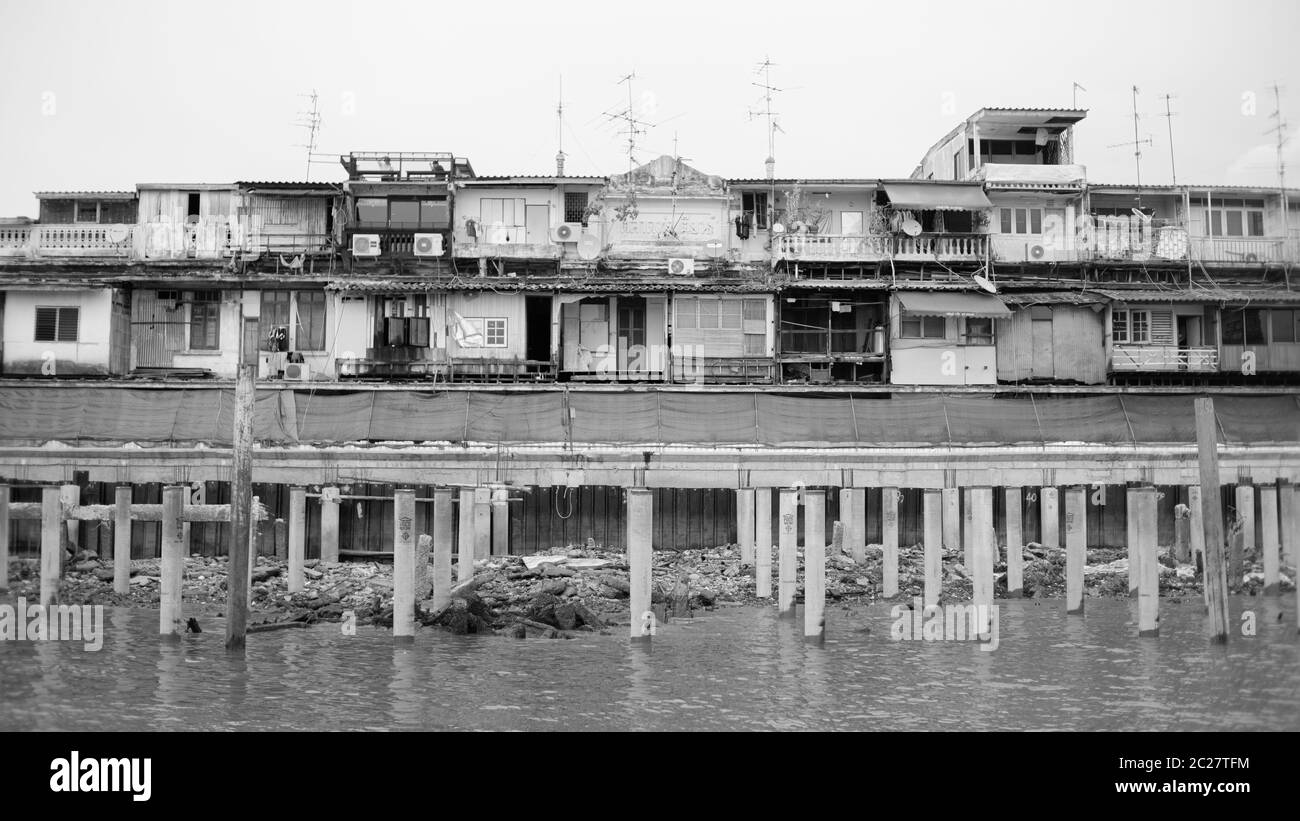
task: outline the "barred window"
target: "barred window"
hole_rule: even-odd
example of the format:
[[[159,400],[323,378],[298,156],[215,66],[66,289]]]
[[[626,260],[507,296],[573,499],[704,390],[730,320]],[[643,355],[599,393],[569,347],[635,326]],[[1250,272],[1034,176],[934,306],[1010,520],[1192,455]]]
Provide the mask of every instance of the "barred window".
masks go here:
[[[79,337],[79,307],[36,307],[34,342],[77,342]]]

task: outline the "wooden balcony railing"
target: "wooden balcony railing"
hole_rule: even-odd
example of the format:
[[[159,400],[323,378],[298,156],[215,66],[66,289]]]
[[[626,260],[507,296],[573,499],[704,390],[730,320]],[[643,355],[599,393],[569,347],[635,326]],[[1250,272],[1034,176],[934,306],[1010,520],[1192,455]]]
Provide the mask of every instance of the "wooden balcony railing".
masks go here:
[[[1113,348],[1112,371],[1162,371],[1217,372],[1219,357],[1217,348],[1203,346],[1191,347],[1137,345],[1117,345]]]

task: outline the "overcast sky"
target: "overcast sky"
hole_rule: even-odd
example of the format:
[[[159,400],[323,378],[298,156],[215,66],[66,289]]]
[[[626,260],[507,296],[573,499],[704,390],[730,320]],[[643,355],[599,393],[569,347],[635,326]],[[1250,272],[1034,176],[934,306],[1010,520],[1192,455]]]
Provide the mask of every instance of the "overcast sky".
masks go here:
[[[0,183],[0,216],[36,215],[35,190],[129,189],[137,182],[218,182],[303,179],[306,133],[292,125],[314,87],[320,95],[320,154],[365,150],[450,151],[469,158],[479,174],[553,174],[557,140],[556,104],[562,75],[565,106],[564,144],[570,174],[610,174],[627,170],[626,141],[601,113],[627,108],[627,87],[617,81],[634,71],[633,108],[653,126],[639,140],[638,161],[677,151],[700,171],[731,177],[762,176],[767,149],[764,123],[748,116],[762,105],[755,65],[770,55],[781,129],[775,150],[779,177],[906,177],[929,146],[980,106],[1070,107],[1073,82],[1088,117],[1077,129],[1076,156],[1096,182],[1133,182],[1133,148],[1108,146],[1133,140],[1131,86],[1139,87],[1140,128],[1143,183],[1170,183],[1170,151],[1162,95],[1173,94],[1175,155],[1179,183],[1276,184],[1272,83],[1281,83],[1283,111],[1300,132],[1300,4],[1290,0],[1046,3],[1040,2],[795,2],[519,3],[363,2],[70,2],[7,3],[0,59],[0,143],[7,158]],[[1299,133],[1288,145],[1291,186],[1300,186]],[[342,179],[337,160],[312,167],[312,179]]]

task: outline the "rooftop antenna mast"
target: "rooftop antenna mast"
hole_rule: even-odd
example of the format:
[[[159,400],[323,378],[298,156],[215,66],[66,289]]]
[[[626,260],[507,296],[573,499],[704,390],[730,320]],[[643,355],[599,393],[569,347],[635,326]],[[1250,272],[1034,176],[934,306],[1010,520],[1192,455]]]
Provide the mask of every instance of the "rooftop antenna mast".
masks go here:
[[[564,104],[563,103],[563,79],[561,74],[559,81],[559,94],[556,111],[557,115],[557,153],[556,157],[557,177],[564,177],[565,160],[566,156],[562,145]]]
[[[308,131],[307,143],[294,146],[305,148],[307,157],[306,180],[310,182],[311,167],[316,146],[317,135],[320,129],[322,119],[319,112],[317,91],[313,88],[310,94],[300,94],[299,97],[307,97],[311,102],[311,110],[299,112],[299,120],[293,124]]]
[[[1078,91],[1082,91],[1087,92],[1087,89],[1085,88],[1077,82],[1073,82],[1072,87],[1072,108],[1078,110],[1077,99],[1077,95]]]
[[[1139,137],[1139,129],[1140,117],[1137,107],[1137,97],[1139,90],[1135,84],[1132,88],[1133,106],[1134,141],[1110,145],[1109,148],[1133,146],[1137,176],[1136,182],[1137,190],[1137,207],[1141,209],[1141,160],[1142,154],[1141,145],[1153,145],[1153,139],[1149,136],[1144,140]]]
[[[783,89],[773,86],[770,77],[771,68],[776,64],[771,61],[770,57],[766,57],[763,61],[756,66],[755,74],[762,74],[763,82],[752,82],[753,85],[763,90],[762,102],[763,106],[761,111],[749,110],[749,117],[751,121],[760,117],[765,118],[767,126],[768,154],[765,162],[767,179],[773,179],[775,166],[775,133],[781,130],[778,120],[778,113],[772,109],[774,94],[780,93]]]
[[[1166,112],[1162,115],[1167,121],[1169,137],[1171,169],[1171,179],[1173,185],[1177,186],[1175,156],[1173,135],[1172,130],[1172,119],[1175,115],[1171,109],[1171,101],[1174,96],[1167,93],[1161,97],[1165,102]]]
[[[636,145],[637,137],[646,133],[647,128],[650,124],[637,118],[633,98],[633,81],[636,76],[634,71],[619,80],[616,84],[627,84],[628,101],[627,108],[617,112],[606,112],[605,116],[612,121],[616,120],[621,121],[624,125],[623,133],[627,135],[627,146],[629,182],[636,163]]]
[[[1276,133],[1277,168],[1283,223],[1283,236],[1290,241],[1289,214],[1289,208],[1285,178],[1286,168],[1284,157],[1284,149],[1288,140],[1287,131],[1287,124],[1283,118],[1280,100],[1280,87],[1275,82],[1272,87],[1275,99],[1275,109],[1269,118],[1277,120],[1276,125],[1264,133]]]

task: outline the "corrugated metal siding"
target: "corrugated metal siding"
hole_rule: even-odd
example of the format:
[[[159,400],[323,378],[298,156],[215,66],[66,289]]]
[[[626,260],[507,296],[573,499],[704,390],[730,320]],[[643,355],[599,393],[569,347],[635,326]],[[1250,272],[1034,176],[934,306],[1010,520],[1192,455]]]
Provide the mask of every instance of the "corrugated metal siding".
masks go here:
[[[173,355],[185,347],[184,308],[179,304],[172,308],[158,300],[157,291],[149,290],[140,290],[133,293],[131,312],[131,367],[170,367],[173,363]]]

